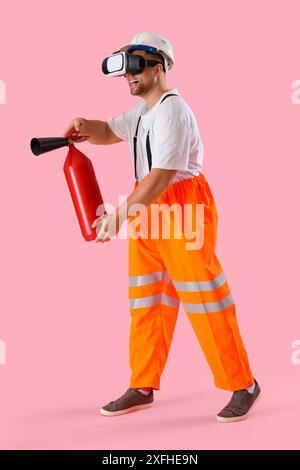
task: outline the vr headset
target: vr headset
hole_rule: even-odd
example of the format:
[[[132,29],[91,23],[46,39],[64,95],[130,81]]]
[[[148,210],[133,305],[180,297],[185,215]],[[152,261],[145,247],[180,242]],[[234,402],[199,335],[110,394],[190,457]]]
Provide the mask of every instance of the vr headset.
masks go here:
[[[154,60],[149,60],[142,56],[133,54],[128,52],[130,50],[135,50],[137,49],[146,50],[147,47],[147,52],[153,53],[157,53],[156,48],[148,46],[135,46],[130,48],[129,48],[127,52],[123,52],[117,51],[110,56],[104,59],[102,63],[102,70],[105,75],[112,76],[121,76],[127,73],[134,75],[142,73],[145,67],[154,66],[160,63],[163,65],[164,72],[166,72],[166,61],[162,55],[162,61]]]

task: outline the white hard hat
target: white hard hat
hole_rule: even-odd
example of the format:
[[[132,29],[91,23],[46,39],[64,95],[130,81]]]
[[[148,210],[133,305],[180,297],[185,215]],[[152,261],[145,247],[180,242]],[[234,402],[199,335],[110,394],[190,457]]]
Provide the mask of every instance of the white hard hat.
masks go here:
[[[174,65],[175,61],[173,53],[173,48],[171,44],[165,37],[160,34],[152,32],[141,32],[137,33],[131,41],[119,50],[130,48],[129,47],[134,45],[141,46],[148,46],[156,49],[156,53],[158,53],[162,55],[167,63],[167,68],[170,70]]]

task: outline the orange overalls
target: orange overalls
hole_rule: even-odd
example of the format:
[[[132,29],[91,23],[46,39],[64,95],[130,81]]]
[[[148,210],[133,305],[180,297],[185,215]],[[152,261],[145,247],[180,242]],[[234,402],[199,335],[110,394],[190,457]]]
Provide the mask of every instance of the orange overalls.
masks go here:
[[[233,391],[245,388],[253,384],[254,379],[250,369],[246,351],[241,338],[236,317],[235,306],[228,283],[219,260],[215,253],[218,216],[213,196],[204,175],[196,176],[170,184],[157,200],[148,206],[144,220],[153,231],[155,236],[137,237],[142,220],[139,215],[130,216],[128,222],[129,246],[129,295],[131,320],[130,341],[130,362],[131,372],[130,387],[134,388],[149,387],[158,390],[160,386],[160,379],[168,356],[179,308],[181,302],[197,337],[213,374],[215,385],[220,388]],[[201,247],[194,249],[186,249],[191,240],[190,235],[185,233],[183,220],[194,221],[199,207],[205,208],[201,228],[204,236]],[[161,223],[157,228],[157,222],[151,216],[153,207],[162,209]],[[171,228],[169,237],[164,237],[164,228]],[[167,210],[175,203],[174,210]],[[178,238],[178,226],[182,236]],[[190,209],[183,212],[186,204]],[[135,187],[140,184],[136,180]],[[180,219],[180,213],[185,215]]]
[[[159,198],[147,207],[144,214],[130,216],[128,225],[129,243],[129,297],[131,318],[130,343],[130,365],[132,372],[130,382],[132,388],[151,387],[158,390],[160,386],[160,380],[168,355],[181,301],[214,376],[215,385],[220,388],[233,391],[251,386],[254,380],[236,320],[235,305],[224,273],[215,252],[218,216],[213,196],[204,175],[199,175],[170,184]],[[137,155],[136,145],[140,119],[139,117],[133,143],[135,176],[136,176],[135,189],[138,185],[136,167]],[[148,131],[146,146],[149,171],[153,165]],[[162,99],[161,103],[170,96],[175,94],[168,94]]]

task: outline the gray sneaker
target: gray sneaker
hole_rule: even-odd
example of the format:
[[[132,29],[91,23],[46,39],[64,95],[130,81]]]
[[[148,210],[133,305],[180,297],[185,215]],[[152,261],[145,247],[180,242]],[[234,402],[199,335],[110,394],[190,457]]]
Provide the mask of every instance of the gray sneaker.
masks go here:
[[[239,390],[234,392],[230,401],[222,410],[217,416],[217,420],[221,422],[235,422],[245,420],[248,416],[254,404],[260,396],[261,390],[256,380],[255,381],[255,388],[253,393],[249,393],[246,389]]]
[[[120,397],[116,400],[109,403],[100,409],[100,414],[107,416],[112,416],[121,415],[136,410],[146,408],[152,406],[153,399],[153,389],[147,396],[138,391],[138,389],[132,388],[128,388],[128,390]]]

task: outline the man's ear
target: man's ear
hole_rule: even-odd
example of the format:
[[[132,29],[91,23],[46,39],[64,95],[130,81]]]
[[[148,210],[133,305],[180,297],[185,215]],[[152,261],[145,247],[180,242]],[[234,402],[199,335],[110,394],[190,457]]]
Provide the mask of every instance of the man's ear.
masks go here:
[[[156,65],[157,69],[155,70],[159,70],[158,76],[159,74],[160,76],[160,73],[164,72],[163,65],[160,63]]]

